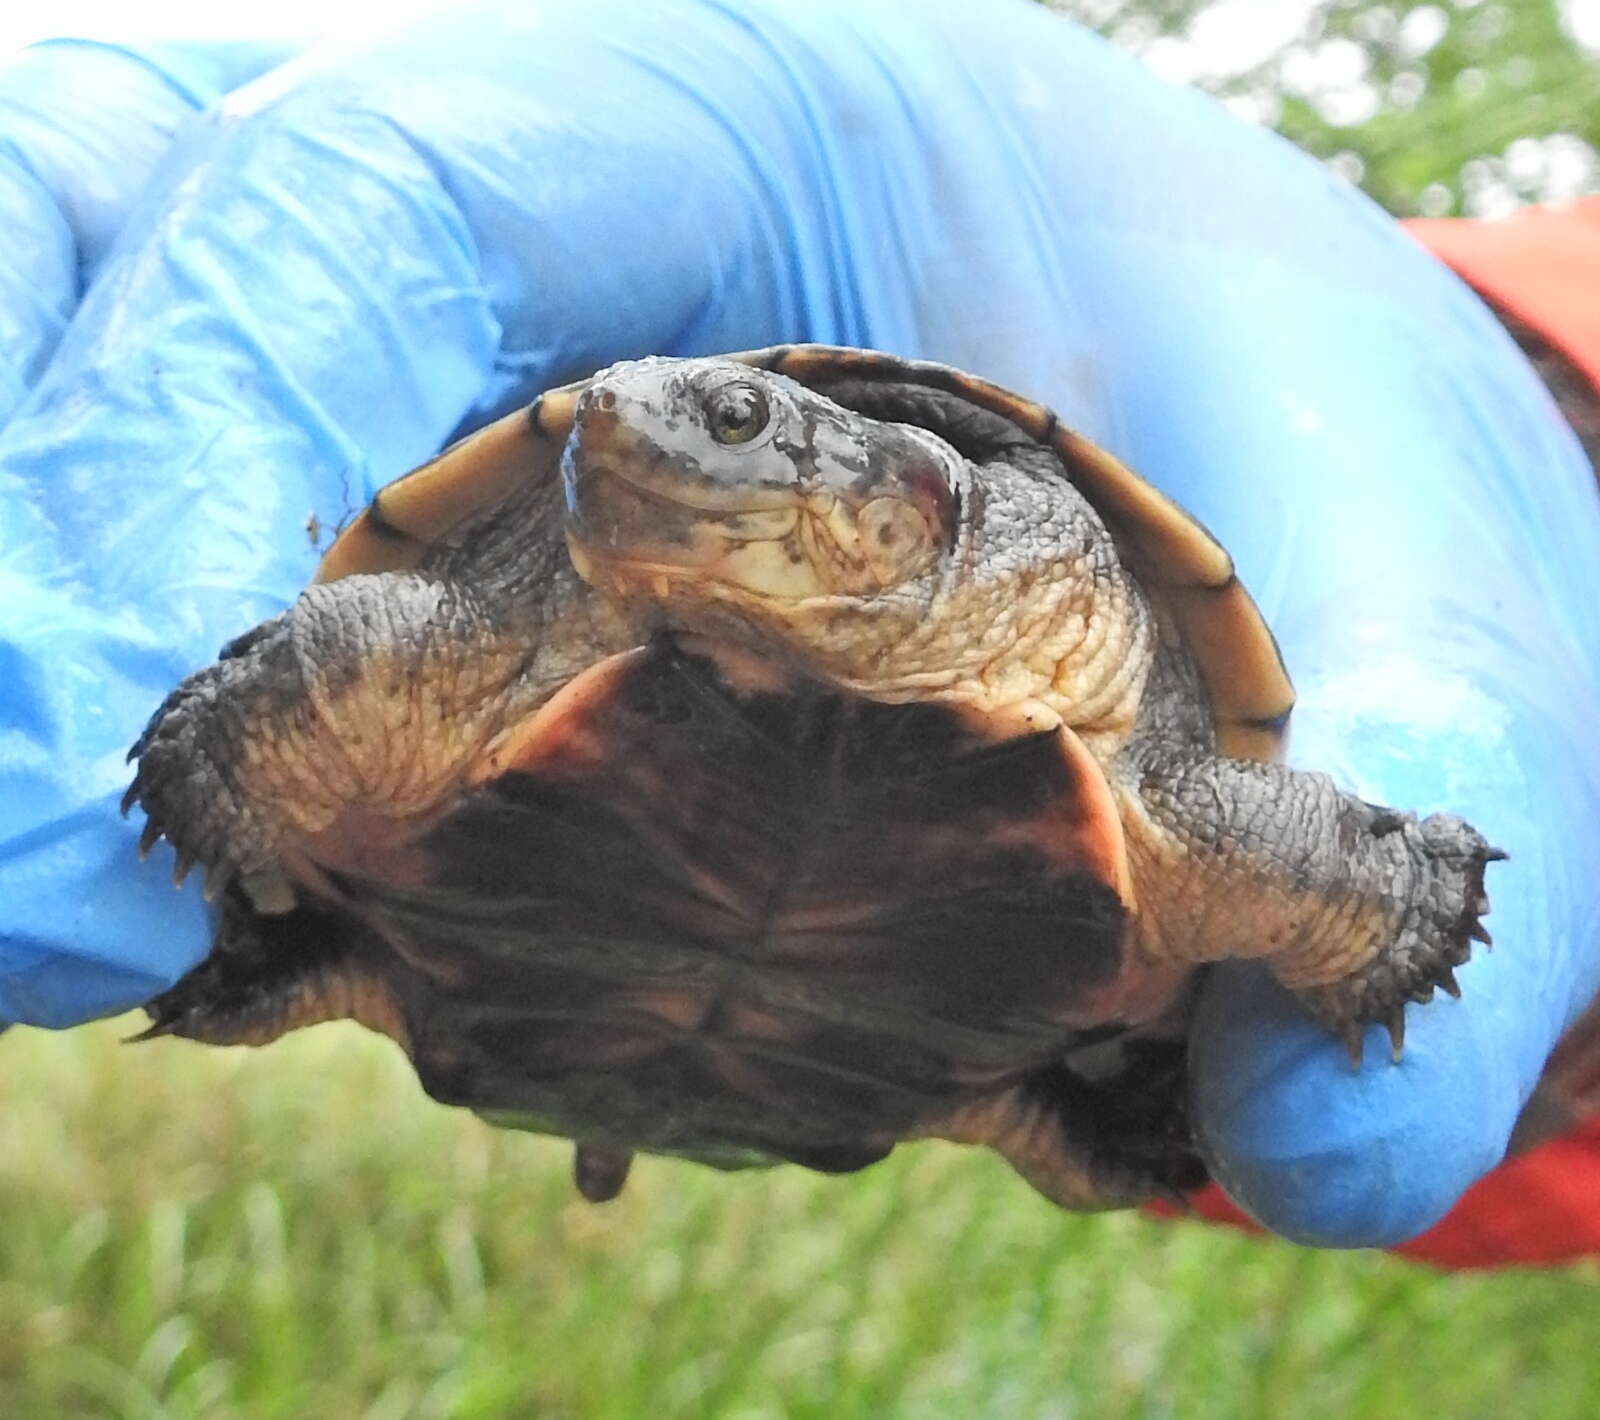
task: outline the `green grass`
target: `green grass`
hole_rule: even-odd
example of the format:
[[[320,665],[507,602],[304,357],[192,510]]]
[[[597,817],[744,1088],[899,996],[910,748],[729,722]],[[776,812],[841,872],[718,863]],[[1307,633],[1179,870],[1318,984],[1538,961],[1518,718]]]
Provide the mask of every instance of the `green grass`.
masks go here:
[[[1037,1199],[998,1162],[950,1146],[914,1145],[865,1175],[831,1181],[794,1170],[731,1176],[645,1159],[619,1202],[592,1208],[570,1191],[567,1149],[551,1141],[500,1133],[425,1101],[393,1047],[352,1027],[320,1027],[262,1051],[217,1051],[173,1042],[121,1047],[131,1019],[62,1036],[17,1030],[0,1039],[0,1417],[62,1417],[319,1417],[420,1420],[430,1417],[990,1417],[1446,1417],[1591,1418],[1600,1412],[1600,1270],[1447,1277],[1379,1255],[1317,1254],[1186,1223],[1062,1215]]]

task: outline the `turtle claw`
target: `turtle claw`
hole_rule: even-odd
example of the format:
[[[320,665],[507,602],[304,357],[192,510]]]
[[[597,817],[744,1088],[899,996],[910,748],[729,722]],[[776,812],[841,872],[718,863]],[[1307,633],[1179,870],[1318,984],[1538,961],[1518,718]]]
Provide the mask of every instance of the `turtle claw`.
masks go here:
[[[197,867],[204,869],[203,896],[208,903],[220,900],[235,877],[252,868],[263,878],[280,875],[273,867],[280,854],[275,828],[242,811],[237,788],[219,766],[226,762],[233,722],[216,708],[227,701],[217,667],[211,667],[188,678],[166,698],[128,753],[137,766],[120,803],[124,816],[138,806],[146,815],[139,839],[139,857],[146,859],[160,838],[169,840],[176,856],[171,879],[179,889]],[[261,911],[289,912],[295,905],[292,891],[268,886],[263,892],[277,907],[258,906]]]
[[[1353,1071],[1360,1072],[1364,1059],[1364,1040],[1367,1023],[1351,1019],[1338,1025],[1335,1030],[1348,1057]],[[1403,1006],[1396,1006],[1389,1016],[1382,1022],[1389,1037],[1392,1062],[1398,1064],[1403,1056],[1405,1030]]]
[[[1404,1008],[1407,1003],[1427,1004],[1438,990],[1458,1000],[1461,994],[1454,969],[1469,959],[1473,941],[1489,946],[1491,937],[1479,918],[1490,907],[1483,883],[1485,865],[1506,856],[1458,821],[1439,814],[1405,829],[1416,833],[1432,874],[1430,890],[1398,925],[1393,941],[1344,979],[1301,991],[1300,998],[1316,1017],[1337,1034],[1357,1069],[1361,1059],[1361,1033],[1368,1024],[1379,1024],[1387,1029],[1395,1062],[1401,1059],[1404,1041]]]
[[[1391,1046],[1391,1062],[1398,1064],[1402,1058],[1404,1046],[1405,1027],[1403,1006],[1396,1006],[1385,1023]]]
[[[233,875],[232,866],[225,861],[218,861],[209,865],[206,870],[202,893],[204,900],[208,902],[216,901],[228,885]]]
[[[143,1030],[122,1039],[121,1044],[137,1044],[175,1034],[182,1017],[175,1015],[159,1017]]]

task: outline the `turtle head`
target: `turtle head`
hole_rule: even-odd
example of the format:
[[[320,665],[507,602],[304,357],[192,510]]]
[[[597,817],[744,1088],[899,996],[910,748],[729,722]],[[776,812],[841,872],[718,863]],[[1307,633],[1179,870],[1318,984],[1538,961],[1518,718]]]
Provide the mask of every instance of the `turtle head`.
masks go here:
[[[955,543],[966,465],[950,446],[926,431],[857,416],[786,377],[725,359],[648,359],[613,366],[596,377],[578,401],[563,461],[569,546],[580,574],[607,593],[654,603],[668,617],[697,623],[696,608],[737,609],[746,620],[785,620],[819,601],[854,606],[900,591],[928,576]]]

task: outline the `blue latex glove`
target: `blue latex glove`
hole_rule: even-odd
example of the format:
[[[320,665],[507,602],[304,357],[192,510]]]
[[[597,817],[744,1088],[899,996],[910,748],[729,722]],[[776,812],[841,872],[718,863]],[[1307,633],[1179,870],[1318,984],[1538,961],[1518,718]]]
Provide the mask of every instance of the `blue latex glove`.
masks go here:
[[[0,66],[0,424],[4,423],[42,373],[85,287],[92,281],[133,204],[140,198],[156,165],[181,127],[232,89],[282,62],[290,52],[285,44],[251,43],[193,46],[115,47],[82,39],[41,43]]]
[[[179,139],[26,403],[0,434],[0,681],[7,708],[0,746],[0,1015],[60,1025],[136,1002],[169,982],[206,949],[204,912],[134,860],[134,830],[117,817],[125,748],[164,692],[232,635],[289,602],[314,565],[307,515],[331,525],[458,430],[602,362],[651,351],[688,354],[815,338],[949,360],[1041,397],[1192,507],[1227,542],[1277,630],[1302,690],[1293,757],[1387,804],[1462,812],[1513,855],[1490,873],[1498,951],[1461,972],[1466,999],[1412,1010],[1403,1065],[1374,1037],[1363,1072],[1255,972],[1217,972],[1196,1028],[1197,1118],[1213,1167],[1247,1209],[1289,1237],[1330,1244],[1388,1243],[1420,1230],[1496,1160],[1553,1039],[1600,983],[1600,887],[1591,866],[1600,816],[1600,503],[1577,449],[1497,325],[1457,282],[1315,164],[1023,0],[811,0],[531,0],[451,12],[360,50],[305,58],[248,87]],[[91,89],[60,100],[59,128],[71,133],[96,111]]]

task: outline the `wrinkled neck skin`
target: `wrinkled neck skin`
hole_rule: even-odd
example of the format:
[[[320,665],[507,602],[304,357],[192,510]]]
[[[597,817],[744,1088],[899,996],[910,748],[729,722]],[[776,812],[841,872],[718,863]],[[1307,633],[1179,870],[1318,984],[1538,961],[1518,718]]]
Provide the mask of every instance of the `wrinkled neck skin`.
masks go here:
[[[1063,497],[1059,469],[1020,467],[1027,450],[968,469],[957,482],[962,512],[953,542],[920,576],[876,594],[754,601],[710,583],[693,598],[679,585],[669,605],[596,593],[575,573],[563,538],[560,490],[543,485],[505,503],[438,547],[420,572],[457,583],[481,610],[485,634],[520,660],[494,717],[505,724],[529,712],[593,662],[640,644],[659,629],[686,631],[732,641],[803,672],[886,703],[943,698],[993,709],[1042,701],[1107,760],[1130,738],[1158,641],[1154,612],[1125,567],[1099,517],[1081,497]]]
[[[628,601],[619,607],[643,633],[661,626],[724,637],[787,659],[795,668],[882,702],[947,699],[990,710],[1042,701],[1106,758],[1117,751],[1131,733],[1157,639],[1149,602],[1117,558],[1114,543],[1092,508],[1079,497],[1063,498],[1058,468],[1043,476],[998,460],[969,470],[958,486],[963,512],[953,543],[921,576],[879,593],[754,602],[712,585],[691,601],[681,591],[667,607]]]
[[[878,654],[851,679],[866,693],[894,697],[933,693],[996,709],[1032,699],[1042,702],[1082,735],[1121,743],[1131,731],[1154,649],[1154,621],[1144,594],[1120,563],[1112,540],[1096,513],[1080,497],[1063,498],[1058,470],[1044,480],[1009,462],[991,462],[980,469],[954,556],[934,568],[917,624],[897,628],[875,648]]]

